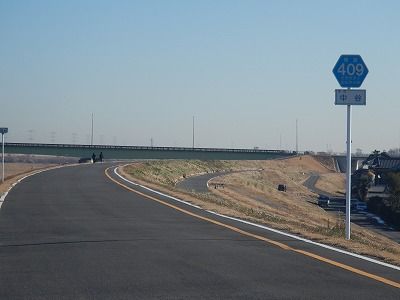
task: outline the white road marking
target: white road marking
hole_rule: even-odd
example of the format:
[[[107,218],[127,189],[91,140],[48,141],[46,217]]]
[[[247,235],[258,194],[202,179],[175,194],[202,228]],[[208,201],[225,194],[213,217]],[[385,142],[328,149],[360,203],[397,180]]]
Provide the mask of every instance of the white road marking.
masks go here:
[[[202,210],[214,215],[241,223],[259,228],[301,241],[310,244],[323,248],[327,249],[363,260],[386,267],[400,271],[400,267],[394,265],[379,261],[375,259],[364,256],[330,246],[312,241],[298,236],[280,231],[263,225],[257,224],[247,221],[217,213],[217,212],[206,210],[196,205],[194,205],[188,202],[155,190],[129,180],[120,175],[117,170],[118,168],[123,167],[130,164],[127,164],[122,166],[118,166],[114,168],[114,172],[118,177],[127,182],[133,185],[144,189],[162,196],[176,201],[183,204]]]
[[[32,176],[36,175],[43,172],[52,170],[64,167],[76,166],[76,164],[71,164],[73,165],[65,165],[52,167],[45,169],[39,170],[29,174],[19,179],[9,187],[9,188],[0,198],[0,209],[10,191],[19,183],[25,179]]]
[[[201,207],[190,203],[177,198],[169,195],[166,195],[160,192],[134,182],[130,181],[122,176],[117,172],[117,170],[119,167],[115,167],[114,169],[114,173],[120,178],[125,181],[135,186],[137,186],[144,189],[162,196],[172,199],[176,201],[190,206],[199,209],[201,209]],[[120,167],[122,167],[127,166],[125,165],[124,165]],[[130,164],[126,164],[128,165]]]

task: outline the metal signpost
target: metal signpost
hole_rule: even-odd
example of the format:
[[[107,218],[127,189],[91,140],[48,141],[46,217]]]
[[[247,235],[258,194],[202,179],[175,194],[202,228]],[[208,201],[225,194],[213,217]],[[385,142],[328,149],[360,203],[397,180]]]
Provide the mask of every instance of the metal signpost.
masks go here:
[[[351,105],[366,105],[366,90],[355,90],[350,88],[359,88],[368,73],[368,69],[365,64],[360,55],[341,55],[333,69],[333,72],[340,86],[348,89],[339,89],[335,90],[335,105],[347,105],[347,153],[346,184],[346,229],[345,236],[349,241],[351,232],[350,225],[351,191]]]
[[[5,153],[4,148],[4,135],[8,132],[8,128],[0,128],[0,132],[2,135],[2,181],[3,183],[5,178],[4,165],[4,158],[5,154],[3,153]]]

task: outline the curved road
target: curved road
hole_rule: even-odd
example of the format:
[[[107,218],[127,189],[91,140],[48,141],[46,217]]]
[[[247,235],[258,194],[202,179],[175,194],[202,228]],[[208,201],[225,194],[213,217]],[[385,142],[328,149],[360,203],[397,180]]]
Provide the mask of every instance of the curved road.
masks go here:
[[[219,217],[124,182],[111,172],[109,176],[120,184],[113,182],[103,173],[106,165],[96,164],[70,167],[44,172],[28,178],[16,186],[7,197],[0,211],[0,299],[7,299],[185,299],[263,299],[400,299],[400,271],[316,246],[256,227]]]
[[[223,175],[237,173],[252,172],[256,171],[260,171],[263,169],[247,169],[247,170],[225,171],[221,171],[213,173],[208,173],[199,175],[195,175],[187,178],[181,181],[176,184],[176,187],[190,192],[199,193],[208,193],[209,191],[207,184],[209,180]]]
[[[196,175],[185,179],[177,183],[177,187],[184,190],[197,193],[205,193],[209,192],[207,185],[207,183],[210,179],[226,174],[231,173],[233,172],[227,171],[225,172],[221,172],[209,173],[200,175]]]

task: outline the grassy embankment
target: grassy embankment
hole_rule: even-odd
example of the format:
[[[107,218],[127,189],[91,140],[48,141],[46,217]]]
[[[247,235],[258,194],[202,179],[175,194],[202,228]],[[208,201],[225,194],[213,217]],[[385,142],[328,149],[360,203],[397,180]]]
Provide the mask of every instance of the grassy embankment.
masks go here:
[[[344,238],[344,227],[343,216],[326,212],[316,205],[316,196],[301,184],[313,173],[321,174],[317,187],[331,193],[339,193],[343,192],[344,179],[342,174],[335,173],[326,163],[322,163],[309,156],[303,156],[284,160],[266,161],[181,161],[177,160],[169,161],[154,161],[134,164],[124,168],[123,172],[126,176],[148,185],[206,208],[228,215],[237,217],[266,225],[320,242],[350,250],[354,252],[378,258],[394,264],[400,265],[400,245],[380,235],[352,224],[352,240],[347,242]],[[225,187],[221,189],[211,189],[210,193],[200,194],[180,190],[176,188],[176,183],[186,176],[202,173],[226,170],[245,170],[247,169],[264,169],[260,171],[252,171],[228,174],[214,179],[214,182],[224,183]],[[276,186],[281,183],[287,185],[287,192],[278,192]]]

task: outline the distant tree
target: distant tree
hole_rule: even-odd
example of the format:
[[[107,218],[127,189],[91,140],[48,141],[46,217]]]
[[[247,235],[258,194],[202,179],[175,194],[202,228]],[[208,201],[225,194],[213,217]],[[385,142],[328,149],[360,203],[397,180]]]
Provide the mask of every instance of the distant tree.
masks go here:
[[[355,152],[356,156],[361,156],[362,154],[362,149],[358,148],[356,150],[356,154]]]
[[[358,195],[359,199],[366,201],[368,191],[375,176],[373,172],[369,170],[367,173],[360,173],[352,178],[352,193],[354,193]]]
[[[387,174],[387,180],[389,188],[390,194],[389,202],[393,211],[400,209],[400,173],[398,172],[396,173],[392,172]]]
[[[400,155],[400,148],[395,148],[388,150],[388,152],[387,152],[390,156],[395,157],[393,156],[399,157]]]
[[[391,172],[387,174],[387,180],[390,191],[391,192],[395,193],[400,192],[400,173]]]

